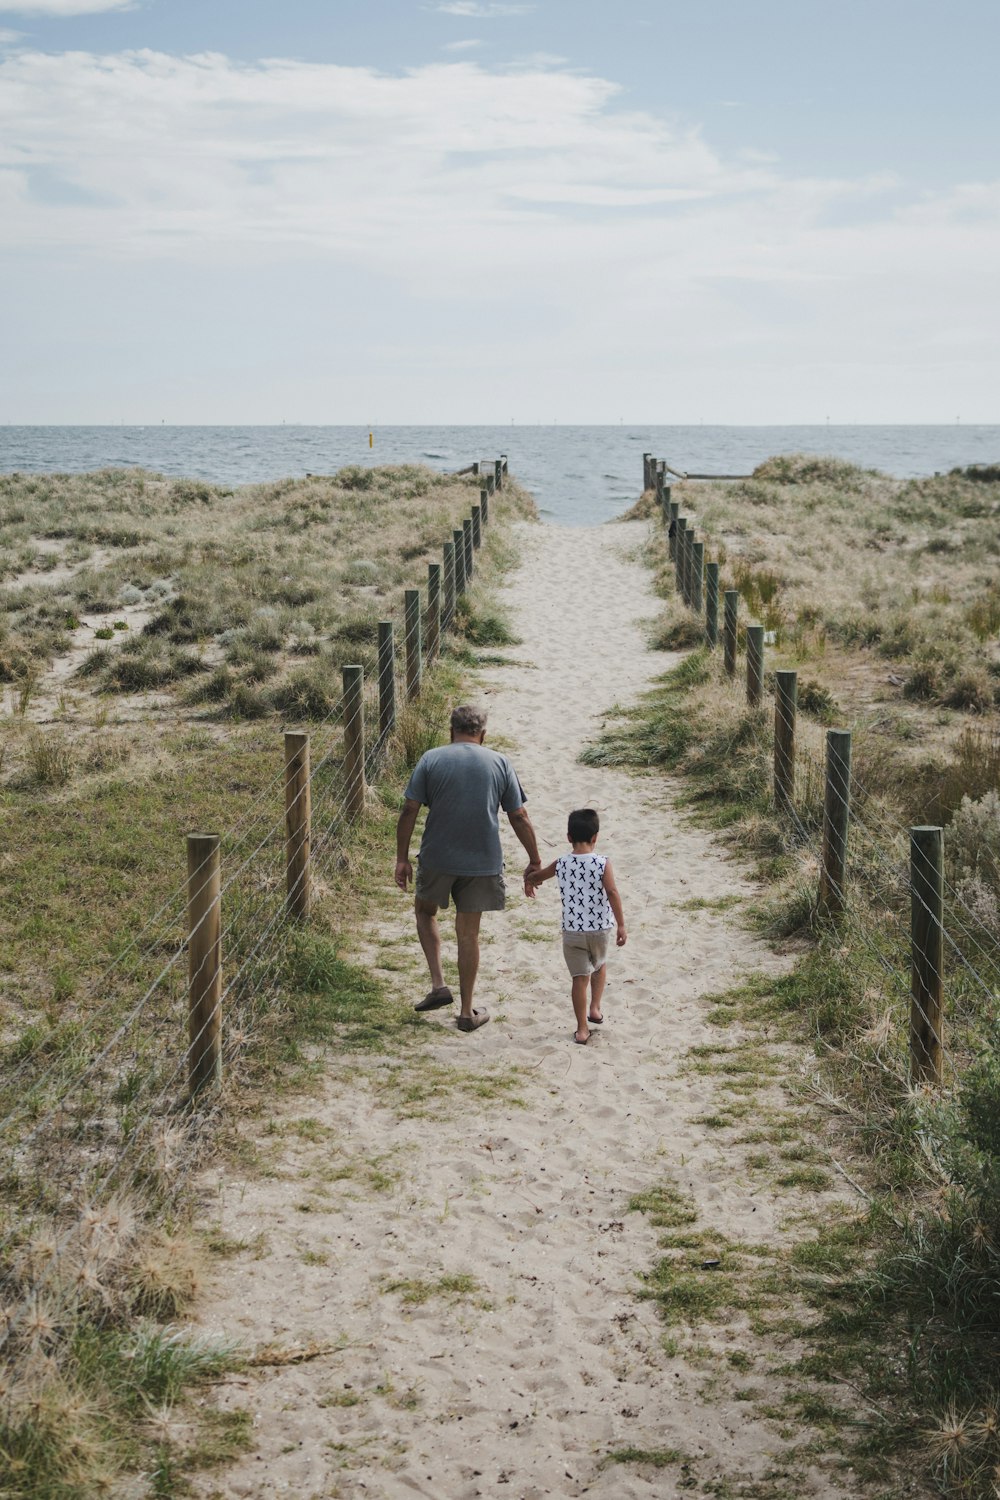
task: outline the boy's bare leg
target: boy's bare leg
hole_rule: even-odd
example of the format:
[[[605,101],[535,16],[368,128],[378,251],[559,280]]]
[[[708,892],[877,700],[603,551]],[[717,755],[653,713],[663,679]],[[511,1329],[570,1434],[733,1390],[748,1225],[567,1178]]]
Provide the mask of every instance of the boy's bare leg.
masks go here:
[[[588,997],[590,981],[588,976],[574,976],[572,980],[572,998],[576,1021],[576,1039],[583,1042],[589,1035],[589,1028],[587,1024],[587,1013]]]
[[[432,990],[444,989],[445,985],[441,963],[441,941],[437,917],[438,907],[418,899],[415,902],[416,923],[419,940],[429,968]]]
[[[473,1013],[473,995],[480,960],[479,935],[482,912],[456,912],[456,929],[462,1017],[471,1017]]]
[[[607,974],[606,964],[602,964],[590,977],[590,997],[589,1016],[595,1019],[603,1019],[603,1012],[601,1003],[605,987]]]

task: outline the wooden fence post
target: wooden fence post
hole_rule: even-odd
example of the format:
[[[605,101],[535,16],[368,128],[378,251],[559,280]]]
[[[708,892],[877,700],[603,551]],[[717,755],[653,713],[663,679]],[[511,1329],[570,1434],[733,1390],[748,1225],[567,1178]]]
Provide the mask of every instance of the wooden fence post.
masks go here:
[[[428,663],[432,663],[439,653],[440,645],[441,613],[441,564],[431,563],[428,566],[428,599],[426,617],[426,652]]]
[[[480,549],[482,542],[482,519],[480,506],[477,505],[472,508],[471,514],[472,532],[472,541],[474,549]]]
[[[670,561],[676,561],[679,508],[679,503],[671,500],[669,505],[668,526],[668,553]]]
[[[746,631],[747,646],[746,683],[747,703],[749,707],[755,709],[761,706],[763,691],[764,659],[764,629],[762,625],[749,625]]]
[[[489,516],[488,511],[488,491],[484,488],[480,490],[480,509],[482,521],[484,528],[488,523]]]
[[[705,545],[702,541],[695,541],[692,546],[691,581],[691,607],[697,614],[701,615],[703,604],[704,555]]]
[[[192,1098],[203,1088],[221,1079],[221,1010],[222,980],[220,835],[195,833],[187,837],[188,899],[188,952],[189,956],[187,1081],[189,1094]]]
[[[707,562],[706,567],[705,637],[707,644],[713,649],[717,647],[718,641],[719,568],[718,562]]]
[[[453,534],[455,588],[456,599],[464,594],[466,587],[465,552],[464,541],[464,532],[460,529],[454,529]]]
[[[508,476],[508,455],[505,454],[501,454],[501,469],[502,479],[506,480]]]
[[[796,718],[797,708],[797,672],[788,670],[778,670],[775,675],[775,714],[773,768],[775,802],[777,807],[787,811],[792,807],[794,796]]]
[[[396,713],[394,627],[392,621],[381,621],[378,626],[379,714],[379,736],[382,741],[391,733],[395,725]]]
[[[676,590],[679,594],[683,594],[683,568],[684,536],[687,525],[687,516],[678,515],[676,525],[675,548],[674,554],[675,568],[675,584]]]
[[[696,531],[690,521],[684,532],[684,555],[682,575],[683,594],[685,601],[690,609],[692,604],[693,588],[693,573],[694,551]]]
[[[404,616],[406,679],[406,691],[408,700],[412,700],[419,695],[421,689],[422,657],[420,598],[419,590],[406,590],[404,594]]]
[[[300,732],[287,731],[284,736],[285,762],[286,889],[288,911],[294,919],[303,920],[309,917],[311,902],[311,795],[309,734]]]
[[[474,552],[472,540],[472,522],[470,517],[463,522],[462,534],[463,540],[465,573],[467,582],[472,579],[474,571]]]
[[[351,818],[358,817],[364,811],[366,790],[365,769],[365,740],[363,682],[363,667],[359,665],[347,665],[342,668],[343,698],[344,772],[345,781],[344,804],[346,814]],[[418,631],[419,627],[419,593],[415,591],[418,604]]]
[[[496,491],[501,491],[503,484],[503,466],[502,459],[499,458],[495,460],[494,485]]]
[[[443,546],[443,595],[442,628],[450,628],[455,612],[456,582],[455,549],[454,542],[445,542]]]
[[[664,466],[662,461],[657,461],[655,465],[655,499],[658,510],[662,510],[665,478]]]
[[[663,521],[665,526],[669,526],[670,516],[671,494],[671,487],[665,483],[663,490],[663,497],[661,505],[662,515]]]
[[[652,455],[648,452],[643,452],[643,494],[650,489],[650,462]]]
[[[737,590],[725,590],[724,595],[724,623],[723,630],[724,652],[724,669],[728,676],[734,677],[736,672],[738,635],[738,609],[740,596]]]
[[[850,731],[828,730],[826,740],[826,768],[821,873],[818,906],[823,915],[835,918],[843,912],[846,904],[846,859],[850,809],[851,749],[852,740]]]
[[[911,1082],[941,1083],[943,1078],[943,976],[944,954],[943,903],[943,831],[937,826],[915,826],[910,829],[911,939],[911,1003],[909,1041]]]

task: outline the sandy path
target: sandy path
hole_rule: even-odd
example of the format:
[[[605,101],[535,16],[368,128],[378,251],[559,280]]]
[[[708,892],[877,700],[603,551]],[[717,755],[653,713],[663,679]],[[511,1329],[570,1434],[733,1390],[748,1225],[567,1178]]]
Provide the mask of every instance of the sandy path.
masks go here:
[[[777,1494],[768,1477],[786,1444],[726,1382],[705,1393],[705,1368],[665,1351],[655,1304],[635,1299],[636,1277],[656,1259],[656,1230],[626,1206],[632,1193],[669,1179],[694,1196],[702,1222],[738,1240],[780,1238],[789,1195],[753,1193],[717,1133],[696,1122],[715,1098],[716,1082],[681,1065],[690,1046],[720,1035],[706,1024],[703,996],[730,986],[742,973],[783,962],[746,935],[730,912],[678,910],[683,901],[752,892],[737,867],[672,811],[670,783],[576,764],[612,701],[629,702],[671,659],[647,651],[641,623],[656,612],[645,571],[633,555],[645,531],[636,523],[598,529],[525,528],[523,565],[505,592],[522,645],[510,654],[514,665],[484,671],[493,737],[511,749],[546,858],[562,852],[566,810],[590,804],[602,810],[602,847],[615,861],[631,937],[609,973],[605,1025],[588,1048],[575,1046],[553,884],[532,904],[516,893],[502,917],[488,918],[479,996],[494,1020],[472,1038],[459,1035],[447,1014],[431,1017],[433,1061],[493,1078],[513,1064],[524,1108],[500,1097],[464,1096],[428,1118],[399,1113],[392,1062],[335,1064],[320,1098],[287,1102],[269,1138],[271,1175],[217,1183],[220,1232],[249,1246],[226,1263],[206,1324],[253,1344],[338,1343],[340,1349],[305,1364],[261,1371],[221,1388],[217,1401],[254,1412],[255,1448],[232,1468],[197,1481],[201,1494],[407,1497],[663,1496],[725,1479],[736,1493]],[[393,942],[407,973],[390,975],[407,995],[421,993],[409,907],[400,900],[377,942]],[[603,1455],[626,1446],[691,1454],[691,1469],[601,1465]],[[749,1346],[741,1323],[707,1336],[717,1350]],[[440,1288],[420,1304],[387,1285],[418,1279]],[[569,601],[571,579],[600,579],[594,605]],[[799,1493],[840,1494],[827,1478],[802,1472]],[[510,839],[508,871],[523,867],[522,850]]]

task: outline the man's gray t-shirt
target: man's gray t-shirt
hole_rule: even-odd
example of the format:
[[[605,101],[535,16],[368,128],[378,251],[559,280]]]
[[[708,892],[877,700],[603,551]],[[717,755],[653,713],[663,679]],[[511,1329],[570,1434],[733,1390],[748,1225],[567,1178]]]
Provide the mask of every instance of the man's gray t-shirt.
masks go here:
[[[526,801],[513,767],[506,757],[477,743],[457,742],[425,752],[414,769],[403,796],[429,808],[419,853],[420,862],[432,870],[465,876],[494,875],[501,872],[503,865],[498,816],[501,806],[507,814],[517,811]]]

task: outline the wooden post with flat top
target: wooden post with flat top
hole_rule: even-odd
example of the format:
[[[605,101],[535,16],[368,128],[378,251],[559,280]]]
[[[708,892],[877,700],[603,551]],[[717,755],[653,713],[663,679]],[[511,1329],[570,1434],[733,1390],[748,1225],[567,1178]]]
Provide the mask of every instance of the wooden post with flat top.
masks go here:
[[[342,667],[344,756],[344,810],[350,819],[358,817],[364,810],[366,793],[363,682],[363,668],[359,664]]]
[[[422,663],[422,652],[420,602],[419,590],[407,590],[404,594],[404,621],[407,700],[412,700],[419,695],[421,687]]]
[[[775,707],[773,765],[774,795],[776,807],[787,812],[792,808],[794,797],[797,700],[797,672],[787,670],[780,670],[775,673]]]
[[[851,731],[828,730],[826,740],[826,764],[821,872],[817,907],[823,915],[836,919],[844,910],[846,905],[846,867],[851,787]]]
[[[746,671],[746,685],[747,703],[750,708],[756,709],[761,706],[763,694],[764,656],[764,627],[760,625],[749,625],[746,631],[747,650]]]
[[[384,741],[395,727],[396,711],[394,627],[392,621],[381,621],[378,626],[379,716],[379,739]]]
[[[474,571],[474,551],[472,537],[472,522],[470,517],[463,522],[462,532],[463,538],[465,573],[467,582],[472,579]]]
[[[692,547],[691,576],[691,607],[694,612],[700,615],[703,607],[704,548],[704,543],[700,541],[694,541]]]
[[[455,590],[456,599],[464,594],[466,586],[465,551],[463,530],[456,528],[453,532]]]
[[[296,731],[286,731],[284,736],[285,768],[286,893],[289,915],[298,921],[309,917],[311,901],[311,795],[309,734]]]
[[[455,609],[456,587],[455,552],[454,542],[446,542],[443,546],[443,590],[442,629],[450,628],[454,617]]]
[[[737,590],[725,590],[724,595],[724,628],[723,632],[724,650],[724,669],[729,678],[736,675],[738,639],[738,609],[740,596]]]
[[[428,597],[426,615],[426,654],[428,663],[432,663],[439,654],[441,622],[441,564],[431,563],[428,566]]]
[[[194,833],[187,837],[188,897],[188,1029],[187,1078],[189,1095],[193,1098],[204,1088],[221,1080],[221,1009],[222,981],[220,837],[216,834]]]
[[[943,977],[944,955],[943,902],[943,830],[936,826],[915,826],[910,829],[911,939],[911,1002],[909,1040],[911,1082],[940,1084],[943,1079]]]
[[[706,586],[705,619],[705,642],[713,649],[718,645],[719,563],[713,561],[706,564],[705,576]]]

